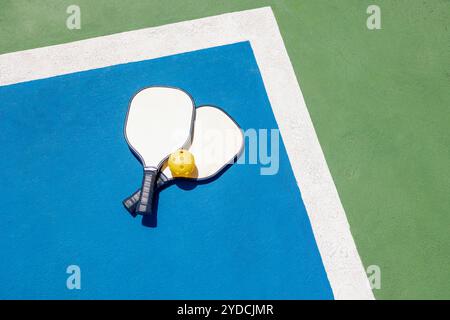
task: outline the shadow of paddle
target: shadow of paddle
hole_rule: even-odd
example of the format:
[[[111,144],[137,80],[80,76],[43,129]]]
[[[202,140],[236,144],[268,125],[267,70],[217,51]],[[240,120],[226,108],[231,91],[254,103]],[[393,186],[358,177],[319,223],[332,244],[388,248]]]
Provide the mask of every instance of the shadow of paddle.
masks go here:
[[[142,225],[146,227],[153,228],[157,228],[157,222],[159,198],[159,194],[167,188],[173,185],[175,185],[181,189],[188,191],[195,189],[198,185],[204,185],[213,182],[221,177],[234,163],[231,163],[222,168],[217,174],[209,178],[200,180],[196,180],[185,178],[178,178],[167,182],[154,193],[154,197],[152,205],[153,207],[152,214],[150,215],[142,216]],[[138,215],[135,213],[130,213],[134,218]]]
[[[185,178],[178,178],[173,180],[168,184],[170,185],[176,184],[180,189],[182,189],[188,191],[195,189],[197,186],[202,185],[208,184],[218,179],[230,168],[232,164],[228,164],[223,168],[215,175],[209,178],[198,180],[191,179]],[[165,185],[161,190],[165,189],[167,186]]]

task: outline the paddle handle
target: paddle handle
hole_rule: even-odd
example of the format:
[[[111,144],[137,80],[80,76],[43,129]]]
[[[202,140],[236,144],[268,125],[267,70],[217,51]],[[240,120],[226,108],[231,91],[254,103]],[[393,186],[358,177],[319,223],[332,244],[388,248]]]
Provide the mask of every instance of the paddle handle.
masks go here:
[[[150,168],[144,168],[144,175],[142,183],[141,192],[139,200],[139,204],[137,205],[136,212],[137,214],[146,215],[152,215],[152,209],[154,194],[155,189],[156,191],[156,185],[158,169],[152,167]]]
[[[137,205],[139,202],[141,191],[141,189],[137,189],[133,194],[122,201],[123,204],[126,209],[130,214],[135,215]],[[156,183],[156,188],[159,189],[168,179],[161,173]]]
[[[141,194],[140,189],[138,189],[130,196],[122,201],[123,204],[126,209],[130,214],[135,215],[136,208],[138,203],[139,203],[140,195]]]

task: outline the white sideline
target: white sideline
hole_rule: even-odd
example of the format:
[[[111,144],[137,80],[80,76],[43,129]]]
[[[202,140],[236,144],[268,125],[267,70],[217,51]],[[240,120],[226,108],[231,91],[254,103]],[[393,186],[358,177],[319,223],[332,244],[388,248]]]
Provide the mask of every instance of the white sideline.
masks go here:
[[[150,59],[249,40],[257,61],[272,108],[285,144],[294,174],[302,195],[319,249],[334,295],[336,299],[374,299],[364,268],[356,248],[345,213],[317,137],[293,69],[278,28],[276,20],[270,7],[250,10],[216,16],[105,36],[64,44],[22,51],[0,55],[0,86],[125,63]]]

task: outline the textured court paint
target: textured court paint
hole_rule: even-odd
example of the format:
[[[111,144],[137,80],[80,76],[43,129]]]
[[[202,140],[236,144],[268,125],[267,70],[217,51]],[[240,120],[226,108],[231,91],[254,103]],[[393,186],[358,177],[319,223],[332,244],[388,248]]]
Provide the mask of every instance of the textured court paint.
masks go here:
[[[143,86],[161,84],[182,87],[192,94],[197,105],[212,103],[222,106],[243,128],[277,128],[249,42],[234,45],[30,82],[0,88],[0,98],[3,102],[4,134],[0,140],[2,148],[11,150],[0,157],[0,165],[7,170],[2,171],[0,194],[6,198],[0,233],[0,247],[5,263],[0,265],[0,297],[5,298],[161,298],[298,298],[333,299],[332,293],[285,149],[281,141],[279,174],[271,176],[261,176],[257,165],[234,165],[217,180],[208,184],[185,183],[181,187],[173,186],[160,193],[156,228],[141,227],[140,218],[132,219],[120,203],[120,199],[134,190],[141,180],[141,166],[131,154],[123,137],[123,123],[130,96]],[[79,265],[82,272],[82,291],[70,291],[65,288],[65,269],[70,263]]]
[[[65,9],[72,1],[1,1],[0,20],[0,53],[70,41],[84,38],[266,5],[271,5],[277,17],[287,48],[301,85],[310,112],[352,228],[352,232],[365,265],[378,264],[382,270],[382,289],[374,292],[378,298],[449,298],[448,274],[450,237],[448,233],[450,198],[450,159],[448,130],[450,97],[449,63],[450,59],[448,22],[450,18],[450,2],[441,0],[422,1],[414,0],[389,1],[381,0],[376,2],[382,9],[382,31],[368,31],[365,25],[365,8],[374,1],[347,0],[343,1],[217,1],[133,1],[120,0],[77,1],[83,8],[83,30],[71,32],[65,28]]]

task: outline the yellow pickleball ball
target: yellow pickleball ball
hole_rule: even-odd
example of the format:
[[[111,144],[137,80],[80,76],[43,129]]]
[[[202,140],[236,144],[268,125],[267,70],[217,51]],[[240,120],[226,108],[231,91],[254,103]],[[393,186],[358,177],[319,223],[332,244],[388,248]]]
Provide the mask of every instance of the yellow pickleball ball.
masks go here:
[[[194,157],[192,153],[184,149],[180,149],[170,155],[168,161],[168,165],[173,177],[189,177],[195,170],[195,161]]]

